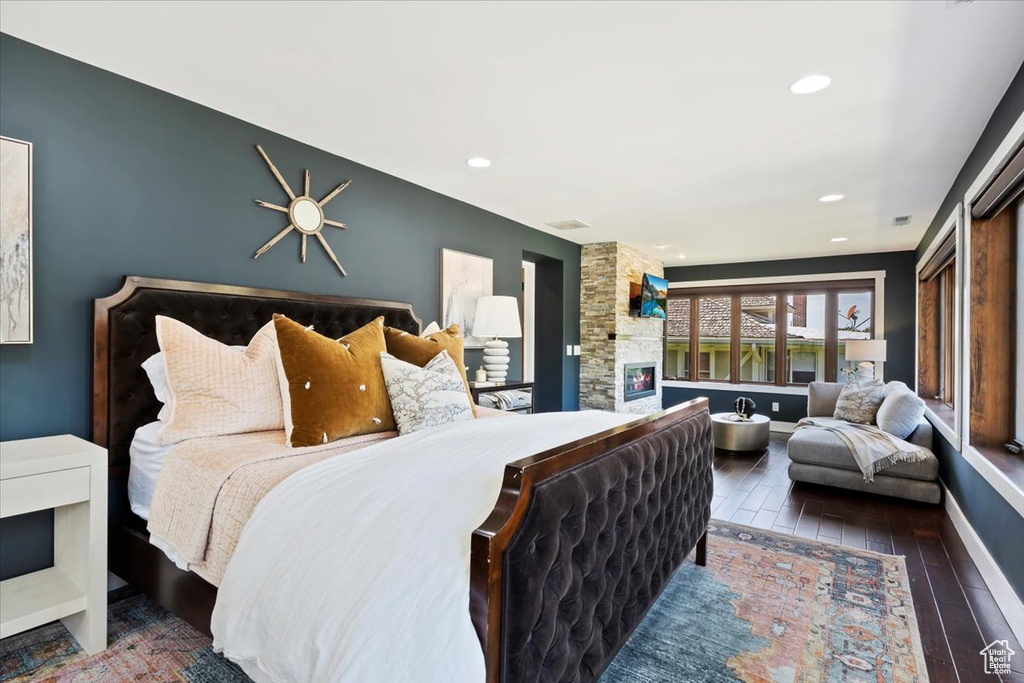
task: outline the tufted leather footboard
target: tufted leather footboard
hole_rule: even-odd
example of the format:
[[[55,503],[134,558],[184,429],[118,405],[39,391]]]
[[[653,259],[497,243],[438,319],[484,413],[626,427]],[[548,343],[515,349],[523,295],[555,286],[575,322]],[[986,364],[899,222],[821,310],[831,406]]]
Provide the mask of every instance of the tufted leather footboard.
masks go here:
[[[697,399],[675,408],[510,464],[494,512],[472,537],[471,613],[485,653],[488,681],[592,681],[599,677],[694,546],[702,554],[712,495],[712,458],[711,423],[706,399]]]

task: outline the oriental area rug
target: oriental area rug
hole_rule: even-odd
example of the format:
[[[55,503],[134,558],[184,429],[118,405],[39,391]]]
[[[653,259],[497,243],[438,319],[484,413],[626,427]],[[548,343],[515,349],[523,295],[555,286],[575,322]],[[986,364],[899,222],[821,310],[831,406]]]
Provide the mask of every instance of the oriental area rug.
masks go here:
[[[676,681],[801,683],[862,681],[910,683],[929,680],[903,558],[844,547],[712,520],[708,535],[708,567],[699,567],[689,562],[682,566],[603,676],[602,683],[646,683]]]
[[[712,520],[709,533],[707,568],[688,562],[681,567],[601,679],[603,683],[735,682],[801,683],[862,681],[912,683],[928,680],[903,559]],[[85,655],[59,622],[0,641],[0,681],[185,681],[193,683],[249,681],[240,669],[212,651],[210,640],[145,596],[137,595],[109,606],[109,649],[92,657]]]

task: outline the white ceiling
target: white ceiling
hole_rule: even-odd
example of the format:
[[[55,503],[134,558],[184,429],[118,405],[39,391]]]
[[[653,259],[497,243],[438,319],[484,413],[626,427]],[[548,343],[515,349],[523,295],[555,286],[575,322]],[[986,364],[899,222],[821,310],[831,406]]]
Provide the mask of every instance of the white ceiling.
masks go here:
[[[0,31],[181,96],[548,232],[547,222],[574,218],[590,223],[590,229],[555,234],[581,242],[621,240],[657,254],[670,264],[729,262],[914,248],[1024,57],[1024,2],[833,2],[668,3],[554,2],[545,3],[391,2],[49,2],[4,0],[0,6]],[[796,96],[787,91],[790,82],[815,71],[832,76],[832,87],[816,95]],[[464,160],[478,154],[494,161],[487,170],[470,169]],[[913,214],[909,228],[890,228],[894,215]],[[844,201],[822,204],[819,195],[845,193]]]

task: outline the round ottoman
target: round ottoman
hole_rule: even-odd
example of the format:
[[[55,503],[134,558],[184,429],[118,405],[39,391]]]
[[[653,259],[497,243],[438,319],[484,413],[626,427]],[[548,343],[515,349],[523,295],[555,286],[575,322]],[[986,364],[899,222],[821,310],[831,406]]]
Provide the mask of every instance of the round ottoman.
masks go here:
[[[754,414],[750,419],[743,421],[736,419],[735,413],[712,413],[714,447],[719,450],[738,452],[762,451],[768,448],[770,431],[770,419],[766,416]]]

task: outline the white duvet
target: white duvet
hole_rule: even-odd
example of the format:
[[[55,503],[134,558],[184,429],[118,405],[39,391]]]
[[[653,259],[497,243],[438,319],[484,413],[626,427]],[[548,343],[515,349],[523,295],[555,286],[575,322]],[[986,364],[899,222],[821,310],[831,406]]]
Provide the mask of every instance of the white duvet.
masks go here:
[[[525,416],[515,419],[476,420],[421,431],[322,461],[290,476],[263,499],[246,525],[220,587],[211,625],[215,648],[240,665],[252,678],[262,681],[484,681],[484,657],[469,614],[470,536],[494,508],[506,463],[626,422],[636,417],[589,411]]]

